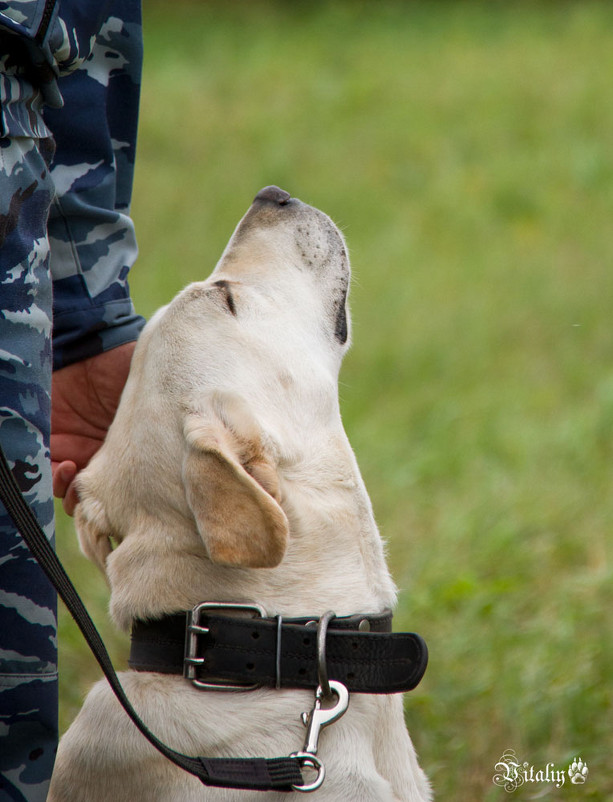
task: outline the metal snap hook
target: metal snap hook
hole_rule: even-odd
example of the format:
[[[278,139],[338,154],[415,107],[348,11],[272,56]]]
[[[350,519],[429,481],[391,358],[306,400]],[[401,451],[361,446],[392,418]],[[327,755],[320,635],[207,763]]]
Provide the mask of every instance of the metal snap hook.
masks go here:
[[[340,718],[348,708],[349,700],[349,693],[347,689],[342,683],[331,680],[331,695],[336,697],[335,703],[330,707],[322,707],[323,691],[321,687],[317,688],[313,707],[311,711],[302,714],[302,720],[307,730],[305,742],[301,751],[293,753],[289,756],[300,761],[300,769],[307,768],[316,770],[318,774],[314,781],[300,786],[293,785],[292,789],[304,792],[310,792],[320,787],[325,777],[325,768],[320,759],[316,757],[320,733],[322,729]]]
[[[305,743],[301,751],[292,753],[290,757],[298,759],[301,771],[304,767],[318,772],[314,782],[290,786],[294,790],[305,793],[317,790],[323,783],[325,776],[325,768],[321,760],[316,756],[320,731],[343,715],[347,709],[349,701],[349,692],[343,684],[335,680],[329,681],[326,658],[326,635],[329,622],[336,616],[335,611],[328,611],[320,617],[317,628],[318,685],[312,710],[302,714],[302,720],[307,730]]]
[[[323,783],[326,773],[324,765],[316,755],[319,742],[319,735],[322,729],[338,719],[345,713],[349,704],[349,692],[342,682],[331,680],[331,696],[335,696],[336,700],[332,707],[322,707],[323,693],[322,688],[317,688],[313,709],[308,713],[302,713],[302,722],[307,729],[306,739],[300,752],[293,752],[290,756],[300,761],[300,768],[308,768],[317,770],[317,776],[313,782],[302,785],[292,785],[293,790],[305,792],[314,791]]]

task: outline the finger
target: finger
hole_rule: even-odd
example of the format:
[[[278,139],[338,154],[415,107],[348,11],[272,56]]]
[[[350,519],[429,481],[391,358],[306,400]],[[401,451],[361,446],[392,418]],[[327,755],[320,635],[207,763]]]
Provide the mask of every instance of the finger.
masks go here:
[[[68,488],[62,502],[64,510],[69,516],[73,516],[76,507],[80,500],[78,495],[76,482],[72,482]]]
[[[60,462],[52,463],[53,489],[54,496],[58,498],[65,498],[68,489],[73,482],[77,474],[77,465],[72,461],[64,461]]]

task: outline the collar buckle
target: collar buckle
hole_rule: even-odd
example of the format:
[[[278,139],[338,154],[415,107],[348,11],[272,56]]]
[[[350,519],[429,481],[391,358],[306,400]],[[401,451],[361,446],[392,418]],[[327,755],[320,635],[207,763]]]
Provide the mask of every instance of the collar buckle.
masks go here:
[[[201,625],[201,615],[207,611],[237,611],[252,612],[254,618],[261,618],[266,616],[266,612],[261,605],[251,602],[246,603],[214,602],[200,602],[189,612],[187,617],[183,676],[191,681],[194,686],[202,690],[229,691],[248,691],[257,689],[260,684],[230,684],[219,682],[204,681],[197,678],[197,669],[205,666],[206,658],[198,656],[198,642],[199,636],[208,634],[209,628]]]

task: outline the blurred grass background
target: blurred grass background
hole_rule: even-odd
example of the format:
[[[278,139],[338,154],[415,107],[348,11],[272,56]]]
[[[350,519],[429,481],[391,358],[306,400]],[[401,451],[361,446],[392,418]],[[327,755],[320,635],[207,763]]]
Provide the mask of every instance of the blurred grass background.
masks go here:
[[[406,700],[408,727],[439,799],[469,802],[509,798],[492,780],[495,764],[507,748],[538,769],[553,761],[559,769],[580,755],[590,769],[586,786],[528,784],[514,792],[513,799],[610,800],[613,796],[611,567],[613,383],[611,321],[613,245],[613,5],[603,2],[236,2],[176,2],[145,2],[146,57],[133,211],[142,253],[130,280],[136,306],[146,317],[187,283],[207,276],[257,189],[273,182],[331,215],[343,227],[352,255],[354,344],[342,371],[341,398],[345,424],[362,469],[401,592],[396,627],[416,629],[429,643],[431,660],[424,682]],[[71,522],[59,513],[58,548],[121,667],[127,646],[106,618],[106,584],[78,552]],[[61,726],[67,726],[99,671],[64,611],[61,623]]]

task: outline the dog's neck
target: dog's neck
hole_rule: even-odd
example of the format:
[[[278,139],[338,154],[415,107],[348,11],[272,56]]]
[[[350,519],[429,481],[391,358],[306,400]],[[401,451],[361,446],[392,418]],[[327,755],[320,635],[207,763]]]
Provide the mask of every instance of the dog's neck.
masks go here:
[[[140,519],[141,530],[131,532],[107,560],[107,572],[112,591],[111,612],[117,624],[127,630],[134,619],[150,618],[187,609],[204,600],[225,601],[257,601],[271,615],[282,614],[288,616],[317,615],[331,608],[339,615],[378,611],[395,605],[395,589],[387,568],[371,505],[352,451],[343,432],[342,448],[333,465],[317,455],[318,449],[314,446],[308,459],[319,461],[316,471],[303,461],[288,463],[280,469],[281,503],[290,525],[290,538],[287,552],[279,567],[262,569],[225,567],[211,563],[201,540],[193,526],[180,515]],[[145,588],[141,580],[145,576],[148,582]]]

